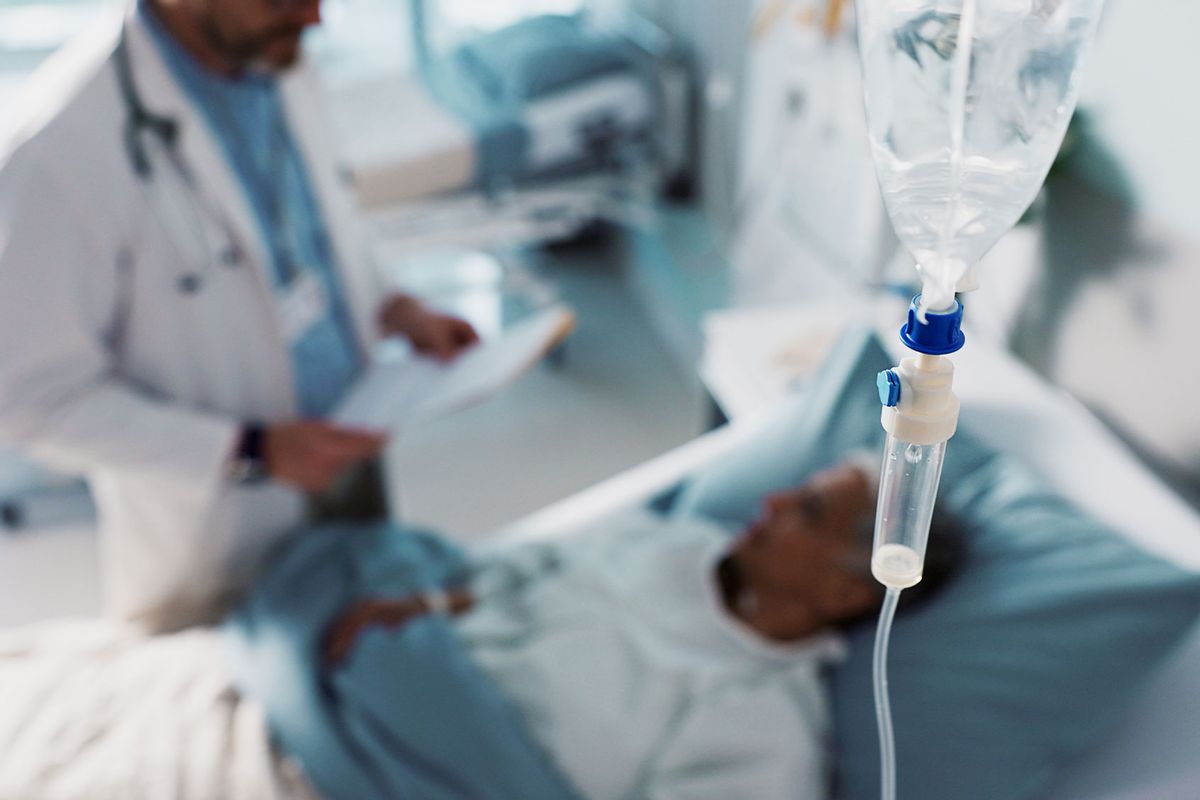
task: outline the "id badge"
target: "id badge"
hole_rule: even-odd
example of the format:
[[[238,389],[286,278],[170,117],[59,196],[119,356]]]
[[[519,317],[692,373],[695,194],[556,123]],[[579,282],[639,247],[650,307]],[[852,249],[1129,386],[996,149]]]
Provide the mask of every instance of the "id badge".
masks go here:
[[[329,312],[329,298],[323,282],[310,270],[301,271],[284,290],[278,304],[279,317],[283,332],[289,344],[297,342],[312,328],[327,317]]]

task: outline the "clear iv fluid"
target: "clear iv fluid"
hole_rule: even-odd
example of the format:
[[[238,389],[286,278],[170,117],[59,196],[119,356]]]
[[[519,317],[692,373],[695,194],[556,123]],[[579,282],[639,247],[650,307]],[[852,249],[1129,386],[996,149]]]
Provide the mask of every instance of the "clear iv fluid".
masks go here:
[[[966,271],[1018,221],[1033,197],[1026,190],[1029,185],[1040,186],[1045,175],[1029,173],[1021,162],[997,163],[981,157],[963,159],[953,202],[947,203],[947,186],[951,183],[949,163],[907,164],[889,156],[877,157],[883,197],[897,234],[919,266],[924,283],[922,293],[928,307],[939,310],[950,306],[955,287]]]
[[[1022,215],[1040,188],[1059,147],[1078,97],[1078,65],[1093,37],[1103,0],[860,0],[856,4],[870,139],[882,193],[898,236],[920,265],[926,308],[946,308],[960,279]]]

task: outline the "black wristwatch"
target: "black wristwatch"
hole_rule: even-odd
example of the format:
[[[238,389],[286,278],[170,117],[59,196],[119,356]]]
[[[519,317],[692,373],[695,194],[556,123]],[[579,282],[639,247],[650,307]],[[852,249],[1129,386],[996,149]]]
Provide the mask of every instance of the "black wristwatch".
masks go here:
[[[269,476],[264,453],[266,429],[262,424],[251,423],[244,426],[236,449],[230,464],[230,478],[239,485],[252,485],[264,482]]]

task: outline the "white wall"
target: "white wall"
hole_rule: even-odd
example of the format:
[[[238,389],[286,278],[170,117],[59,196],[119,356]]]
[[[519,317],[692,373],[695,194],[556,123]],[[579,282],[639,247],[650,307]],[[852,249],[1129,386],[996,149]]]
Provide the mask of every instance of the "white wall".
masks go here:
[[[1087,402],[1139,448],[1177,477],[1182,489],[1200,499],[1200,416],[1195,413],[1195,398],[1200,396],[1200,373],[1192,368],[1200,335],[1200,204],[1195,197],[1200,181],[1200,161],[1195,143],[1200,135],[1200,103],[1196,83],[1200,73],[1200,4],[1192,0],[1109,0],[1095,48],[1085,68],[1080,106],[1090,115],[1091,133],[1105,157],[1080,158],[1084,180],[1065,179],[1051,185],[1039,260],[1032,272],[1036,289],[1023,300],[1031,303],[1016,318],[1011,340],[1018,351],[1046,375]],[[980,273],[997,280],[1012,264],[1003,242]]]
[[[709,213],[712,223],[725,231],[732,217],[738,179],[737,168],[745,55],[749,42],[749,21],[753,0],[635,0],[633,5],[665,29],[681,39],[695,56],[699,74],[701,103],[700,118],[700,175],[705,210]]]
[[[1092,110],[1098,131],[1130,175],[1139,205],[1145,215],[1200,243],[1200,204],[1195,197],[1200,184],[1200,94],[1196,79],[1200,78],[1200,4],[1194,0],[1108,0],[1100,34],[1084,79],[1081,106]]]

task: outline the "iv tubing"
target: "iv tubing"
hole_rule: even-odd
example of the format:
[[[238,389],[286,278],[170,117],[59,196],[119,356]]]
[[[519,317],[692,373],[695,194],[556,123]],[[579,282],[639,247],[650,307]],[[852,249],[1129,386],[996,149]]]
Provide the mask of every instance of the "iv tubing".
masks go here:
[[[874,693],[881,757],[881,800],[896,800],[896,777],[894,735],[888,691],[886,666],[891,629],[901,590],[890,586],[886,592],[881,611],[875,639],[873,667]]]

